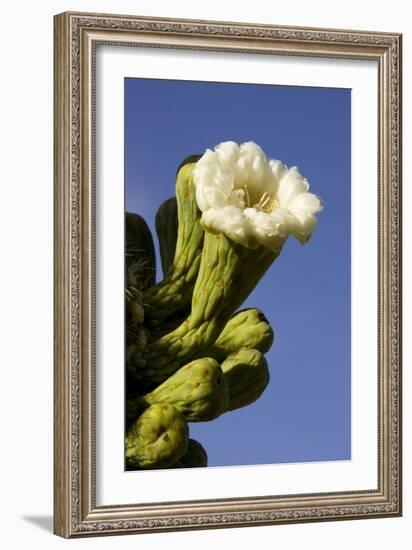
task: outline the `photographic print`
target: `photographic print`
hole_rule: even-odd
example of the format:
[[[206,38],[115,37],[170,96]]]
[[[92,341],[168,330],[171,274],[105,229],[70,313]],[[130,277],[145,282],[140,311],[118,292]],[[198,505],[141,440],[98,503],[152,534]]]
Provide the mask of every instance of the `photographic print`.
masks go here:
[[[127,470],[225,466],[351,460],[351,90],[338,88],[126,78],[124,83],[125,173],[125,292],[126,424],[125,453]]]
[[[54,169],[54,313],[54,533],[67,538],[77,537],[399,516],[402,512],[401,475],[401,103],[402,35],[395,33],[295,27],[242,23],[67,12],[54,17],[55,160]]]

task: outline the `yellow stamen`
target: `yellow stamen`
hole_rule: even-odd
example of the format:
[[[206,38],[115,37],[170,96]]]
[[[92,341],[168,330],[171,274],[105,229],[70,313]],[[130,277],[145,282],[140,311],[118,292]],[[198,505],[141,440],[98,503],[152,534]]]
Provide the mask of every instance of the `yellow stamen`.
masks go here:
[[[261,197],[258,204],[263,210],[265,206],[265,205],[272,200],[268,194],[266,193],[268,192],[264,192],[264,193]]]
[[[247,206],[249,207],[251,206],[249,193],[248,188],[245,183],[244,186],[246,201],[245,201]]]
[[[270,213],[274,210],[273,209],[279,206],[278,202],[274,199],[265,191],[260,197],[259,201],[255,202],[255,198],[257,201],[257,197],[255,197],[256,193],[254,192],[252,195],[252,197],[246,184],[244,184],[243,187],[245,195],[245,207],[254,207],[265,212]]]

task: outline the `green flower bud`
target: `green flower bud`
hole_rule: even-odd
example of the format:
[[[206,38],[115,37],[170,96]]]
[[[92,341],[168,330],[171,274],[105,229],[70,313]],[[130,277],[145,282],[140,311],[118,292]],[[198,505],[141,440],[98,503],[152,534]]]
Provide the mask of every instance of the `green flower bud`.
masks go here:
[[[176,408],[167,403],[157,403],[146,409],[131,426],[126,435],[126,463],[128,468],[140,468],[144,469],[155,468],[168,468],[187,452],[188,447],[189,433],[187,422]]]
[[[201,444],[195,440],[189,438],[189,444],[187,452],[180,458],[172,468],[181,468],[202,467],[206,467],[208,460],[207,454],[205,450]]]
[[[229,403],[227,409],[228,411],[240,408],[250,404],[257,400],[263,392],[269,382],[269,371],[266,359],[260,351],[246,348],[243,348],[238,351],[230,355],[222,362],[221,367],[227,382],[229,389]]]
[[[169,403],[179,410],[188,421],[194,422],[211,420],[217,417],[226,410],[229,400],[228,387],[220,365],[213,358],[202,358],[194,361],[182,367],[158,387],[142,398],[137,398],[135,402],[137,407],[157,403]]]
[[[273,330],[264,315],[260,310],[256,309],[248,309],[238,312],[229,319],[213,346],[208,351],[207,355],[216,358],[219,362],[230,354],[235,352],[241,348],[253,348],[265,354],[271,347],[273,342],[274,336]]]

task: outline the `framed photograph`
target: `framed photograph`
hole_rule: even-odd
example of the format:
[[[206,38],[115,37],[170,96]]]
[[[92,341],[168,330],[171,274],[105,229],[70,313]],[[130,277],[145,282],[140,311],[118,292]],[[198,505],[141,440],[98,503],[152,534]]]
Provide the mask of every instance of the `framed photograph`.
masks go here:
[[[295,522],[399,516],[401,508],[401,34],[390,33],[64,12],[55,16],[55,194],[54,533],[64,537],[266,525]]]

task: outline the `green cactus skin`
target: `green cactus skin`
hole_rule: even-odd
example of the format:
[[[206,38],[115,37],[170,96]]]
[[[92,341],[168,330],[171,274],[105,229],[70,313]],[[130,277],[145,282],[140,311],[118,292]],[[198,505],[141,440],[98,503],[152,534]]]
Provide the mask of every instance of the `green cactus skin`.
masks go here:
[[[168,270],[174,260],[177,240],[178,226],[178,219],[177,202],[176,197],[172,197],[161,204],[156,214],[155,223],[156,232],[158,237],[163,274],[166,276]]]
[[[142,290],[153,284],[155,280],[156,266],[154,247],[152,236],[149,228],[143,218],[137,214],[126,212],[125,219],[125,319],[126,356],[130,355],[132,348],[140,350],[146,346],[147,335],[143,325],[144,319],[143,296]]]
[[[206,352],[215,342],[229,318],[250,294],[279,253],[262,246],[256,249],[249,249],[230,240],[225,235],[206,232],[204,242],[199,272],[193,292],[191,314],[173,331],[148,344],[142,353],[133,355],[131,362],[135,370],[134,375],[142,384],[162,383],[181,366],[196,358],[204,357]]]
[[[189,439],[189,444],[187,452],[171,467],[174,468],[182,468],[203,467],[207,467],[208,461],[208,457],[206,451],[200,443],[193,439]]]
[[[126,464],[128,469],[166,468],[177,462],[188,450],[189,432],[187,422],[178,410],[168,403],[152,405],[142,413],[140,417],[133,423],[127,433],[125,442],[126,450]]]
[[[155,403],[169,403],[182,413],[186,420],[192,422],[209,421],[221,415],[227,408],[229,401],[229,389],[220,366],[213,358],[200,358],[180,368],[169,378],[147,395],[135,399],[134,404],[129,404],[130,411],[135,405],[135,413],[140,407],[149,406]]]
[[[238,351],[230,355],[222,362],[221,367],[229,387],[229,403],[227,409],[229,411],[246,406],[256,401],[260,396],[268,385],[270,376],[266,359],[260,351],[246,348],[243,348]]]
[[[143,290],[151,286],[155,283],[156,273],[156,264],[154,244],[151,232],[145,220],[139,215],[134,213],[126,212],[125,217],[125,231],[126,253],[125,257],[126,269],[126,276],[131,279],[130,284],[134,284]]]
[[[207,355],[214,358],[219,362],[230,354],[235,352],[241,348],[252,348],[264,353],[268,352],[273,343],[274,337],[273,330],[262,312],[258,309],[246,309],[238,312],[230,318],[213,346],[207,351]]]
[[[174,315],[170,316],[163,321],[161,325],[154,327],[150,327],[149,340],[151,342],[157,341],[161,337],[170,332],[174,331],[187,317],[190,313],[190,305],[179,312]]]
[[[147,409],[147,404],[143,401],[141,396],[136,396],[137,392],[135,390],[134,392],[130,392],[130,394],[126,399],[125,413],[126,419],[126,431],[128,432],[131,425],[139,416],[143,410]]]
[[[204,232],[199,222],[201,214],[196,202],[194,185],[191,173],[196,162],[189,162],[181,167],[177,174],[176,187],[176,192],[178,215],[178,230],[175,255],[173,262],[170,266],[163,281],[153,286],[144,293],[145,317],[147,325],[155,327],[160,325],[166,318],[186,309],[190,304],[195,283],[198,274],[203,244]]]

